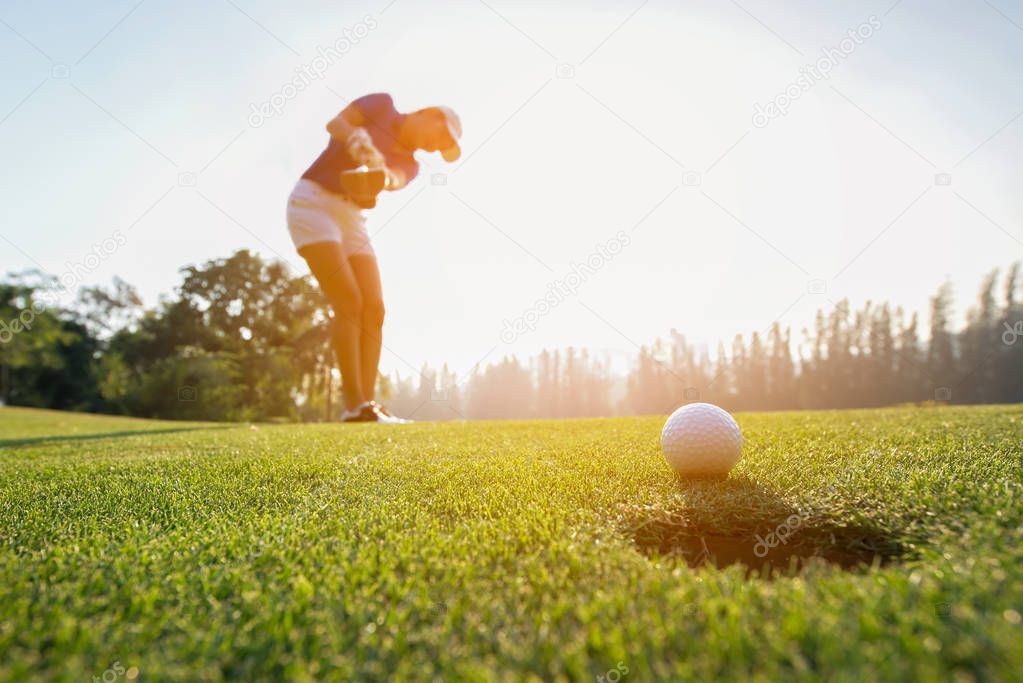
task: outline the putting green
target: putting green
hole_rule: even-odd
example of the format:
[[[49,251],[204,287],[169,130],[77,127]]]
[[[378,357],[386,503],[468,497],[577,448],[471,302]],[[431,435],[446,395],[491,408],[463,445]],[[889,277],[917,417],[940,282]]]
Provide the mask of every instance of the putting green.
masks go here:
[[[744,456],[727,481],[687,483],[671,474],[658,447],[662,418],[437,424],[264,426],[171,423],[0,408],[0,679],[87,679],[117,666],[141,680],[293,679],[298,680],[649,680],[682,679],[803,680],[1012,679],[1023,667],[1023,406],[737,415],[747,443]]]

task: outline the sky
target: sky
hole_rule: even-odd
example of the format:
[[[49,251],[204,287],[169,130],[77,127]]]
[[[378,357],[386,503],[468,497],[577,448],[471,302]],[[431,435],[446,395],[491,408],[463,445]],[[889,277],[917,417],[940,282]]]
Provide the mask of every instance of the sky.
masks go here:
[[[0,148],[7,163],[0,169],[0,271],[43,268],[74,288],[124,278],[153,306],[180,281],[179,268],[249,249],[307,272],[286,231],[284,205],[295,182],[327,142],[324,124],[352,99],[371,92],[390,92],[401,111],[445,103],[464,121],[463,158],[450,166],[436,154],[420,153],[421,175],[410,187],[383,197],[368,219],[383,277],[387,315],[383,371],[406,374],[447,361],[458,373],[514,353],[522,359],[546,347],[588,347],[624,364],[644,344],[675,329],[712,351],[719,341],[780,323],[796,332],[837,301],[889,301],[925,313],[929,298],[946,278],[956,287],[960,321],[985,273],[1023,257],[1023,3],[1006,0],[815,2],[767,1],[512,2],[508,0],[382,0],[351,2],[240,0],[98,0],[88,3],[4,0],[0,4]]]

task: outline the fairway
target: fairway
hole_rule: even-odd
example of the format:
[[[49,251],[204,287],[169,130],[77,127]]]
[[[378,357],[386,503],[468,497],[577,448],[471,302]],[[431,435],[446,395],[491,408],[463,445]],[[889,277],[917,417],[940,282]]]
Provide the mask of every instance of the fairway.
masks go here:
[[[91,680],[119,663],[118,680],[209,680],[287,677],[296,680],[550,680],[780,679],[884,680],[907,679],[1007,680],[1023,669],[1023,406],[738,414],[746,440],[745,455],[727,481],[684,483],[669,472],[657,442],[663,418],[388,425],[247,426],[160,422],[0,408],[0,680]],[[767,555],[773,573],[735,564],[794,515],[799,521]]]

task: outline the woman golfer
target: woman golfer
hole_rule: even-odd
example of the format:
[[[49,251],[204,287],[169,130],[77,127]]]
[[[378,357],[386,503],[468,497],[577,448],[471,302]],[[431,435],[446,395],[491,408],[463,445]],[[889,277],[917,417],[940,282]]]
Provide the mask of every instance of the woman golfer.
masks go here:
[[[406,114],[398,113],[389,94],[371,94],[355,100],[326,125],[330,138],[326,149],[305,172],[288,199],[287,224],[297,250],[309,266],[333,310],[332,342],[341,372],[345,422],[408,422],[392,415],[374,399],[381,349],[384,312],[379,268],[366,228],[365,209],[374,207],[380,190],[400,190],[416,177],[419,167],[413,155],[416,150],[440,151],[447,162],[455,161],[460,155],[461,124],[456,114],[446,107],[431,107]]]

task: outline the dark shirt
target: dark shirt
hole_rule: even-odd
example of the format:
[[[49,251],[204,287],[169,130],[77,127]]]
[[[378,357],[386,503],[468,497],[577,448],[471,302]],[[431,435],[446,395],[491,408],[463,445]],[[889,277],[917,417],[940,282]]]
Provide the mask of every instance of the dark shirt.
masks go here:
[[[367,130],[374,144],[385,158],[387,166],[403,174],[406,184],[418,174],[419,166],[413,155],[413,150],[406,149],[399,142],[400,128],[406,116],[395,109],[391,95],[379,93],[360,97],[352,103],[363,113],[364,119],[363,127]],[[360,164],[350,156],[345,144],[331,137],[327,147],[301,177],[315,182],[328,191],[341,194],[340,175],[342,171],[357,168]]]

